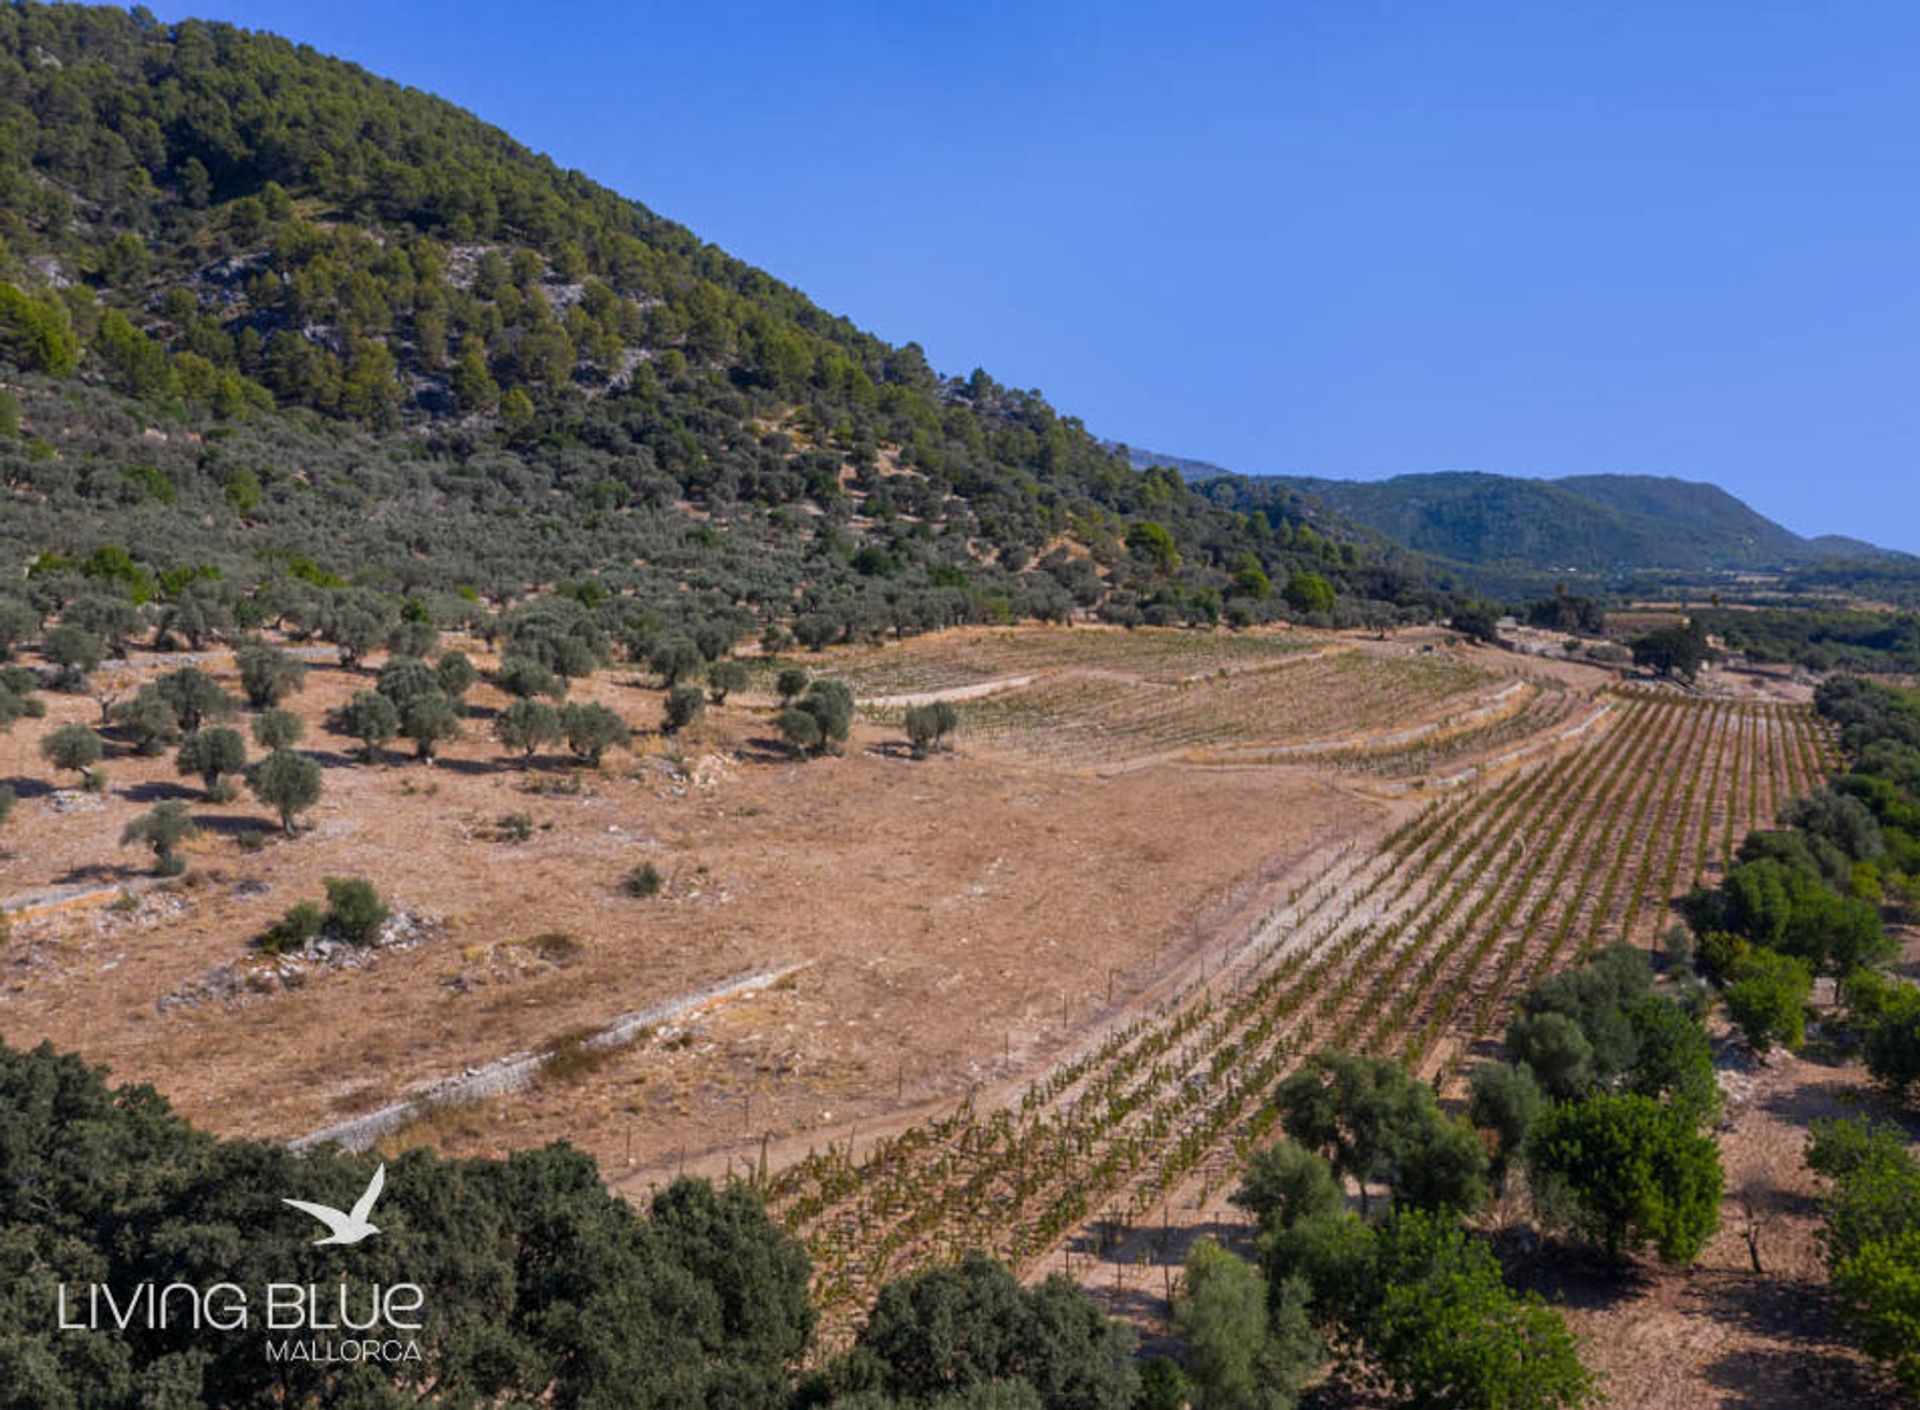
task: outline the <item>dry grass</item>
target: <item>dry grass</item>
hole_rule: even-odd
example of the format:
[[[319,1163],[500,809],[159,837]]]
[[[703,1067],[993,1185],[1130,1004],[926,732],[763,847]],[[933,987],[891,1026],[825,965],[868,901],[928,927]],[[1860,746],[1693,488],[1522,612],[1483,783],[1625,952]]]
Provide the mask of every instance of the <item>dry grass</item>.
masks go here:
[[[996,630],[970,629],[929,634],[884,647],[838,648],[755,665],[754,689],[767,692],[779,667],[796,664],[814,674],[842,678],[859,697],[881,697],[951,689],[1011,676],[1061,670],[1107,672],[1166,685],[1232,670],[1256,669],[1327,644],[1327,638],[1283,628],[1239,633],[1146,628],[1133,630],[1103,627],[1044,628],[1031,626]]]

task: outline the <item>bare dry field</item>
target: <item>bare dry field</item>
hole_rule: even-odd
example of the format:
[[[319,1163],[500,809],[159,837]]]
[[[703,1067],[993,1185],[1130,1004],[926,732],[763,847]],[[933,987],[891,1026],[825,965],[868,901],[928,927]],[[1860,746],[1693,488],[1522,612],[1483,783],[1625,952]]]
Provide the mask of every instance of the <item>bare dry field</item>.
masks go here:
[[[514,1054],[558,1052],[522,1091],[437,1106],[379,1139],[477,1155],[564,1138],[596,1154],[616,1186],[640,1194],[678,1171],[751,1174],[811,1251],[831,1326],[844,1327],[876,1284],[917,1261],[980,1245],[1034,1274],[1064,1267],[1151,1333],[1190,1239],[1238,1225],[1225,1200],[1245,1152],[1273,1135],[1263,1092],[1318,1046],[1399,1055],[1455,1096],[1470,1058],[1491,1051],[1511,997],[1538,977],[1614,939],[1652,945],[1679,890],[1718,873],[1736,842],[1820,774],[1829,747],[1804,702],[1730,676],[1705,695],[1619,685],[1599,669],[1452,645],[1438,632],[1374,638],[1025,629],[961,632],[804,661],[853,683],[865,704],[844,758],[799,763],[774,740],[768,700],[743,695],[676,740],[658,736],[660,691],[618,668],[576,685],[641,731],[600,770],[505,759],[486,731],[506,696],[479,685],[467,734],[430,766],[397,752],[366,766],[320,720],[373,675],[317,662],[295,705],[327,783],[307,833],[283,840],[251,798],[212,805],[163,758],[109,757],[104,795],[53,790],[36,745],[59,722],[100,718],[92,698],[49,694],[50,716],[0,735],[0,776],[22,795],[0,857],[0,902],[15,913],[0,963],[0,1027],[14,1044],[47,1039],[161,1088],[185,1115],[221,1133],[293,1140]],[[1784,1369],[1823,1324],[1790,1315],[1819,1298],[1796,1135],[1828,1079],[1804,1061],[1750,1072],[1727,1142],[1731,1189],[1757,1161],[1784,1194],[1764,1234],[1768,1271],[1750,1288],[1742,1236],[1725,1232],[1698,1270],[1646,1276],[1627,1291],[1549,1259],[1534,1274],[1568,1306],[1621,1405],[1843,1403],[1870,1374],[1829,1336],[1805,1375]],[[402,915],[396,942],[338,963],[267,961],[249,941],[331,875],[371,878]],[[165,797],[192,800],[202,829],[186,878],[154,885],[119,831],[140,810]],[[798,965],[780,983],[731,1000],[698,1003],[616,1048],[581,1046],[613,1020],[731,978]],[[896,723],[907,699],[960,701],[957,751],[911,761]],[[1690,1346],[1685,1383],[1639,1384],[1637,1358],[1666,1342]],[[622,878],[648,861],[667,879],[658,897],[629,896]],[[174,661],[137,660],[110,677],[123,692]],[[230,660],[202,663],[233,689]]]
[[[898,756],[895,729],[862,724],[845,758],[797,764],[772,742],[764,710],[729,705],[668,749],[657,736],[579,776],[553,759],[520,769],[485,734],[505,696],[478,686],[467,736],[429,767],[400,749],[367,767],[321,725],[325,711],[370,684],[371,672],[316,664],[295,704],[327,781],[309,833],[285,841],[251,797],[206,805],[169,758],[109,757],[105,795],[51,789],[37,739],[62,722],[99,720],[92,698],[49,694],[50,715],[0,736],[0,772],[23,798],[8,834],[0,900],[49,902],[14,916],[0,1010],[9,1040],[72,1045],[127,1079],[155,1081],[187,1115],[225,1133],[291,1137],[503,1054],[544,1047],[661,998],[763,967],[810,960],[804,977],[701,1017],[698,1035],[663,1033],[568,1083],[443,1118],[429,1135],[452,1149],[489,1150],[562,1136],[592,1148],[612,1169],[686,1159],[754,1137],[837,1128],[1044,1064],[1183,967],[1245,894],[1288,872],[1329,839],[1378,830],[1396,806],[1303,771],[1162,769],[1104,779],[1072,767],[1041,768],[974,745],[920,764]],[[350,967],[310,966],[281,979],[272,965],[249,958],[249,940],[332,875],[368,877],[417,922],[417,940]],[[192,801],[202,831],[183,882],[151,886],[144,853],[117,845],[126,821],[165,797]],[[1088,633],[1077,658],[1174,672],[1182,635]],[[578,688],[648,731],[658,723],[659,692],[613,670]],[[1188,640],[1195,671],[1262,652],[1225,635]],[[639,901],[622,891],[624,873],[649,860],[669,879],[663,896]],[[139,660],[101,676],[122,694],[173,661]],[[500,819],[518,812],[532,820],[526,842],[498,840]],[[1031,654],[1019,633],[994,633],[993,651]],[[234,689],[230,660],[202,663]],[[1082,634],[1031,632],[1049,646]]]

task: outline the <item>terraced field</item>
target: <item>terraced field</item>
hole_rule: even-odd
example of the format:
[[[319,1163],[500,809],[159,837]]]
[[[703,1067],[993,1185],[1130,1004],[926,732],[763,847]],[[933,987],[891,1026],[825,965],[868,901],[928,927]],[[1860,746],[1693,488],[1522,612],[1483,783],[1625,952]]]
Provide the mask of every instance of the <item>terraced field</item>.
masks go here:
[[[1394,771],[1391,760],[1416,768],[1543,729],[1569,707],[1560,681],[1517,679],[1502,660],[1482,663],[1447,649],[1295,636],[1022,629],[1003,633],[950,634],[941,642],[831,658],[824,665],[854,687],[865,719],[897,727],[907,705],[934,698],[963,701],[958,734],[967,750],[1054,768],[1103,770],[1171,760],[1215,764],[1379,760],[1378,772]]]
[[[977,1101],[853,1153],[829,1147],[778,1173],[768,1187],[782,1218],[808,1241],[826,1306],[850,1316],[883,1280],[917,1261],[977,1246],[1029,1267],[1089,1224],[1123,1229],[1214,1196],[1231,1182],[1244,1154],[1271,1136],[1263,1098],[1275,1081],[1316,1049],[1333,1047],[1399,1056],[1445,1084],[1475,1044],[1496,1034],[1513,996],[1544,974],[1615,940],[1649,946],[1669,921],[1669,899],[1721,865],[1735,840],[1813,782],[1830,748],[1806,707],[1703,701],[1657,690],[1615,690],[1604,699],[1605,720],[1567,747],[1426,805],[1374,847],[1346,843],[1320,857],[1315,875],[1280,902],[1236,949],[1208,960],[1187,988],[1014,1094]]]
[[[842,678],[860,699],[948,691],[1004,678],[1060,672],[1111,672],[1132,679],[1168,685],[1227,672],[1261,668],[1328,645],[1327,639],[1299,631],[1217,632],[1146,628],[1133,630],[1082,625],[1071,629],[1022,627],[990,632],[970,630],[922,635],[892,646],[840,649],[801,659],[812,672]],[[754,685],[762,691],[771,689],[772,669],[762,666]]]
[[[1183,755],[1203,762],[1276,761],[1319,741],[1336,748],[1374,732],[1428,719],[1474,690],[1496,688],[1499,679],[1485,670],[1445,657],[1392,658],[1349,651],[1301,658],[1265,671],[1218,676],[1175,686],[1092,675],[1067,675],[971,703],[961,715],[962,740],[1033,760],[1066,765],[1099,766]],[[1331,720],[1340,721],[1337,735],[1328,727]]]

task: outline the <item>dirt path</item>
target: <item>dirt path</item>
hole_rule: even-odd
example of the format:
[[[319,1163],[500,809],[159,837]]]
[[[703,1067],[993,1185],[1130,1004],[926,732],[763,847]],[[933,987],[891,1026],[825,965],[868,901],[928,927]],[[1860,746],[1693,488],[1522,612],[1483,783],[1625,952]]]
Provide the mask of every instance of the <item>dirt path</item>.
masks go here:
[[[1720,1229],[1696,1264],[1679,1270],[1641,1262],[1623,1273],[1551,1245],[1517,1261],[1518,1275],[1562,1307],[1573,1330],[1585,1338],[1589,1363],[1602,1373],[1611,1404],[1627,1410],[1666,1410],[1666,1406],[1747,1407],[1751,1410],[1842,1410],[1900,1403],[1894,1385],[1856,1349],[1839,1321],[1818,1242],[1817,1181],[1802,1159],[1810,1121],[1821,1117],[1857,1115],[1864,1108],[1878,1120],[1895,1117],[1866,1089],[1866,1072],[1856,1063],[1828,1055],[1794,1056],[1779,1052],[1757,1063],[1723,1035],[1717,1053],[1728,1107],[1719,1136],[1727,1190]],[[1760,1273],[1752,1268],[1744,1194],[1756,1204]]]
[[[1038,678],[1033,674],[1006,676],[971,684],[913,693],[864,697],[858,698],[856,703],[861,708],[878,710],[914,708],[937,703],[956,703],[979,699],[1028,686]]]

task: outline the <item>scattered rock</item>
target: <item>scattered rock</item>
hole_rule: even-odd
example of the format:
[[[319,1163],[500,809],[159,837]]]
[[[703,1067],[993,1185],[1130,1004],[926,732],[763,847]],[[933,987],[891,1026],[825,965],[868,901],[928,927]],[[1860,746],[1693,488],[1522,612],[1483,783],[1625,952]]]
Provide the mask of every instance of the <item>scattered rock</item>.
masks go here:
[[[68,789],[54,791],[47,802],[53,811],[62,815],[101,811],[107,806],[105,795]]]
[[[373,946],[362,946],[322,935],[296,953],[275,956],[255,955],[222,964],[156,1000],[156,1009],[161,1013],[211,1002],[232,1002],[294,990],[322,971],[370,968],[384,953],[409,950],[445,931],[445,918],[409,911],[396,911],[390,916]]]

